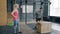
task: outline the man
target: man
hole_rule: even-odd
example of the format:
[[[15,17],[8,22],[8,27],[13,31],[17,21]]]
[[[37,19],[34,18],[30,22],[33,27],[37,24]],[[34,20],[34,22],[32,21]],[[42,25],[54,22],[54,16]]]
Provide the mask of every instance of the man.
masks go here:
[[[39,8],[39,10],[35,12],[34,16],[36,16],[34,18],[36,19],[36,23],[39,23],[43,17],[42,18],[43,14],[43,8],[41,8],[43,7]],[[34,29],[38,28],[36,27],[36,25]]]

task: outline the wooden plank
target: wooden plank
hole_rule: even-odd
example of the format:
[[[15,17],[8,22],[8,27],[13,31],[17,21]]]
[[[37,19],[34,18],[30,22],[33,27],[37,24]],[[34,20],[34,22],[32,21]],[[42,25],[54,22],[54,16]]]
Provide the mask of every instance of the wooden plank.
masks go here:
[[[8,25],[7,24],[7,1],[5,0],[0,0],[0,26]]]

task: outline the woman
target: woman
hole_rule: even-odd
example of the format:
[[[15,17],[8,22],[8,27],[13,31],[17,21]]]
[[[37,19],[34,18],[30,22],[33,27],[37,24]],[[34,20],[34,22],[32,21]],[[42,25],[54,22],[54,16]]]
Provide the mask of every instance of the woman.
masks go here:
[[[18,34],[19,33],[21,33],[20,28],[19,17],[18,11],[19,5],[18,4],[14,4],[14,8],[11,14],[13,16],[14,26],[14,34],[16,34],[17,32],[16,33],[17,29],[18,28]]]

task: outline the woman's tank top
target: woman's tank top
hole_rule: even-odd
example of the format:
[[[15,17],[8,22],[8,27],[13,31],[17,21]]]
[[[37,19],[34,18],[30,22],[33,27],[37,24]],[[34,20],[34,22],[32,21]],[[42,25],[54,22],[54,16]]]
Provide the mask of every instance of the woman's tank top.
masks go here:
[[[18,10],[16,10],[13,15],[17,17],[14,18],[13,16],[13,20],[17,20],[19,15],[18,14]]]

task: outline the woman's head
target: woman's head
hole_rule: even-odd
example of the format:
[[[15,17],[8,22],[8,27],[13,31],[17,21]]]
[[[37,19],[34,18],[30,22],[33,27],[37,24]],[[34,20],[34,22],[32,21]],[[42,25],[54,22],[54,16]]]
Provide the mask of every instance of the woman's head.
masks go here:
[[[16,9],[18,9],[19,8],[19,4],[14,4],[13,8]]]

